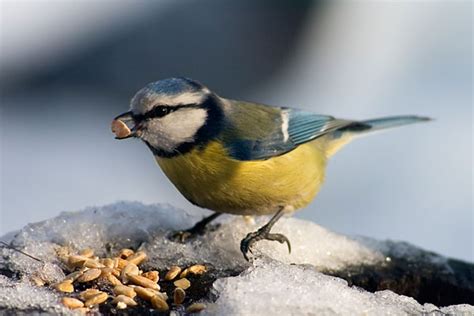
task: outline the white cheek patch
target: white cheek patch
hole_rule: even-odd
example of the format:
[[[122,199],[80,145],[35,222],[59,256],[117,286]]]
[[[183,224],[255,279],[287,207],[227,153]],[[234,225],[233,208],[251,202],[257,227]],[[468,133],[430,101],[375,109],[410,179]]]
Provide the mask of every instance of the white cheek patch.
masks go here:
[[[207,116],[207,111],[204,109],[188,108],[184,108],[177,111],[171,113],[167,115],[160,120],[162,125],[170,139],[174,140],[176,143],[183,142],[193,141],[195,135],[200,128],[205,124]]]
[[[163,117],[162,118],[154,119],[148,124],[146,134],[143,138],[149,142],[154,147],[169,151],[171,152],[182,144],[188,142],[193,142],[198,131],[206,122],[207,116],[207,112],[205,109],[197,108],[182,108]]]

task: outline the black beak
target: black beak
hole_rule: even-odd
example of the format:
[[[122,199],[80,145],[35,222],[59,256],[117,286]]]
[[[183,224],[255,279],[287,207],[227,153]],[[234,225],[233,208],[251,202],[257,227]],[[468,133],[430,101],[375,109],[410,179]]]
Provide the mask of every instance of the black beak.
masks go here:
[[[137,133],[135,121],[133,115],[131,111],[129,111],[119,115],[114,118],[113,122],[118,121],[123,122],[127,127],[130,131],[126,136],[120,136],[118,135],[114,138],[120,140],[138,136],[137,135]]]

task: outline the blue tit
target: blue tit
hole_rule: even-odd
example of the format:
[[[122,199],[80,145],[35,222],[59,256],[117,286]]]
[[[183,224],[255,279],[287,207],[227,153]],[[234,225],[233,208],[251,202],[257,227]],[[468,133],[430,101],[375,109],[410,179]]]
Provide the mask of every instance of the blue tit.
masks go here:
[[[185,232],[181,236],[202,233],[206,225],[222,213],[241,215],[273,215],[270,221],[255,232],[249,233],[241,242],[241,249],[246,260],[253,244],[262,239],[272,240],[287,244],[290,251],[290,242],[284,235],[270,232],[273,225],[283,215],[304,207],[310,203],[319,191],[323,182],[328,159],[354,137],[387,128],[429,120],[428,118],[416,116],[398,116],[358,121],[341,119],[290,108],[272,106],[223,98],[196,81],[185,78],[170,78],[151,83],[138,91],[131,101],[130,111],[116,117],[112,125],[118,139],[134,137],[142,140],[152,152],[158,164],[166,175],[186,199],[196,205],[216,212]]]

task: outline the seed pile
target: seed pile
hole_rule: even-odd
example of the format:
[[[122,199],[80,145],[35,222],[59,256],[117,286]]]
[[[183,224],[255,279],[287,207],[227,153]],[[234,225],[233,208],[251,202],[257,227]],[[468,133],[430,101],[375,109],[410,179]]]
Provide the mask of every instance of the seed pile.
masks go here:
[[[194,277],[203,275],[207,270],[206,266],[198,264],[183,269],[178,266],[171,266],[161,281],[159,271],[141,271],[140,266],[147,258],[146,252],[140,251],[135,252],[130,249],[121,249],[114,258],[98,258],[92,249],[85,249],[76,254],[69,254],[66,248],[58,249],[58,255],[69,274],[59,283],[52,285],[54,289],[67,295],[61,298],[61,303],[71,309],[85,313],[101,304],[109,303],[119,310],[140,306],[150,308],[162,312],[168,312],[170,308],[182,306],[186,298],[186,290],[192,286],[190,281],[187,277],[191,275]],[[201,303],[194,303],[188,302],[189,306],[185,306],[187,313],[198,313],[207,307]],[[168,289],[173,288],[172,293],[160,292],[161,288],[160,283]]]

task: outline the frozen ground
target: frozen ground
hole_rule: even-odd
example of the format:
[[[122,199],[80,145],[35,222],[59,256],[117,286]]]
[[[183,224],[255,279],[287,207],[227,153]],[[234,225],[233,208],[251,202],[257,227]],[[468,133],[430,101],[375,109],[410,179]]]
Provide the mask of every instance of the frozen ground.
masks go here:
[[[18,232],[4,236],[2,240],[40,259],[43,263],[31,259],[17,252],[4,248],[0,250],[0,311],[42,311],[56,313],[68,313],[58,303],[59,296],[47,287],[39,288],[30,284],[28,280],[33,275],[41,275],[43,279],[53,283],[65,276],[59,267],[55,253],[57,245],[66,245],[78,249],[89,247],[95,249],[97,254],[105,254],[105,248],[140,248],[150,255],[148,264],[161,270],[173,264],[184,265],[195,263],[203,263],[212,267],[218,276],[213,285],[212,294],[202,298],[208,307],[205,313],[224,315],[316,314],[321,315],[399,315],[429,313],[434,315],[449,314],[474,315],[474,306],[464,304],[440,307],[427,303],[421,305],[415,299],[386,290],[373,293],[357,287],[352,287],[343,279],[327,275],[329,270],[334,274],[342,274],[356,267],[383,267],[389,265],[399,257],[413,262],[424,260],[441,273],[453,273],[459,279],[448,259],[426,252],[405,243],[382,242],[366,239],[355,239],[333,233],[311,222],[285,217],[273,229],[284,234],[292,241],[293,251],[291,255],[287,253],[286,246],[273,242],[259,242],[255,248],[253,264],[244,260],[238,247],[240,240],[267,220],[262,218],[253,223],[238,217],[226,217],[221,220],[218,228],[185,244],[170,241],[166,236],[172,231],[189,227],[205,214],[189,214],[182,210],[165,205],[144,205],[140,203],[121,202],[112,205],[89,208],[80,212],[64,213],[53,219],[29,225]],[[457,282],[467,289],[474,270],[469,263],[461,263],[468,276]]]

